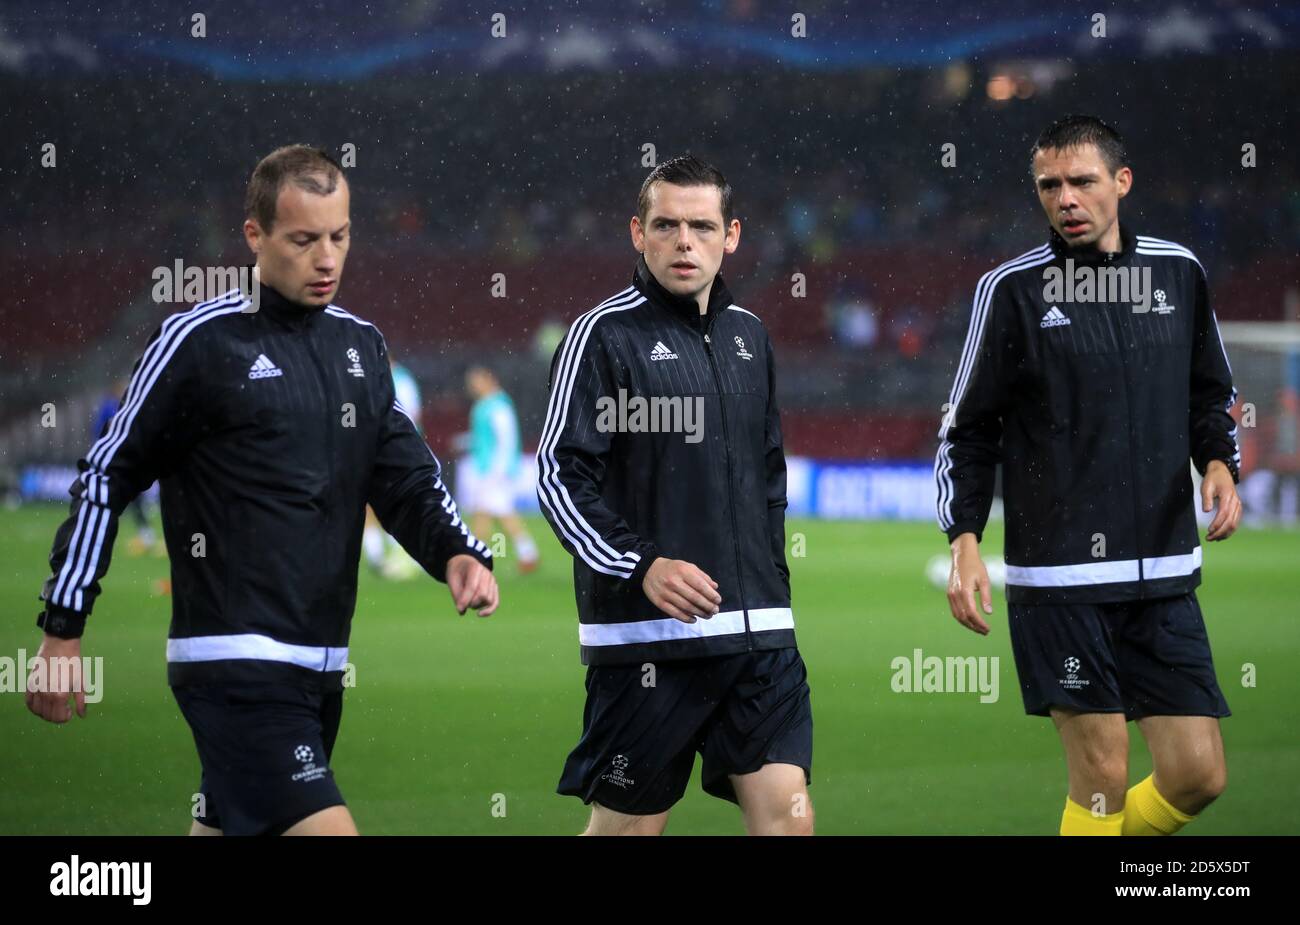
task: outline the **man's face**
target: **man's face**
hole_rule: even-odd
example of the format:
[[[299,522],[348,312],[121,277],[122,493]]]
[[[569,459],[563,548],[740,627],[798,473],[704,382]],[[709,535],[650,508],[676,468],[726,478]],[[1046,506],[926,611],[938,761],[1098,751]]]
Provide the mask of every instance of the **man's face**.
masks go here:
[[[491,378],[483,369],[475,367],[467,371],[465,381],[468,394],[475,399],[481,398],[489,393],[491,386]]]
[[[740,223],[734,218],[729,225],[724,222],[721,206],[721,190],[711,185],[680,186],[658,181],[651,187],[649,208],[643,225],[639,217],[632,217],[630,228],[634,247],[643,254],[650,272],[663,287],[676,296],[695,298],[710,286],[720,267],[724,253],[734,253],[739,243]]]
[[[1117,224],[1118,203],[1130,190],[1133,175],[1128,167],[1122,167],[1113,174],[1107,169],[1105,161],[1096,145],[1090,143],[1076,147],[1039,150],[1034,157],[1034,180],[1040,202],[1052,226],[1071,248],[1117,250],[1119,245]]]
[[[246,220],[244,228],[246,240],[255,254],[262,282],[292,301],[305,305],[322,307],[330,303],[338,289],[350,242],[349,191],[346,180],[340,179],[334,191],[327,195],[316,195],[288,181],[278,194],[275,222],[269,235],[252,219]]]

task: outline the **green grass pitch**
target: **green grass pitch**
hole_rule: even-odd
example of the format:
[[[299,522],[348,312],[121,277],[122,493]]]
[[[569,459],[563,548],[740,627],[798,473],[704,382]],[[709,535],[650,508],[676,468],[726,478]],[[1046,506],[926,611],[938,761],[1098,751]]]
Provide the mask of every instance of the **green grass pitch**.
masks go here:
[[[803,534],[804,557],[791,559],[798,638],[810,675],[816,729],[812,793],[821,834],[1053,834],[1058,826],[1066,785],[1064,764],[1051,722],[1024,716],[1007,634],[1005,601],[997,594],[992,636],[983,640],[954,623],[942,594],[925,582],[923,564],[945,544],[929,524],[791,521],[788,535]],[[351,645],[357,685],[348,691],[333,768],[360,828],[366,834],[567,834],[581,830],[587,812],[578,800],[553,793],[563,761],[580,734],[584,670],[579,662],[569,560],[542,520],[532,521],[544,558],[539,572],[520,578],[511,557],[498,563],[504,605],[491,619],[455,615],[444,587],[426,578],[399,584],[380,582],[363,569]],[[0,695],[0,834],[169,834],[185,832],[200,771],[192,740],[165,682],[164,648],[171,600],[155,595],[153,583],[167,574],[166,559],[128,557],[120,542],[82,653],[104,658],[104,696],[87,717],[56,728],[27,713],[20,692]],[[1188,832],[1193,834],[1300,834],[1300,726],[1300,619],[1294,591],[1300,532],[1243,530],[1226,543],[1208,544],[1201,596],[1222,686],[1235,715],[1223,722],[1229,765],[1229,790]],[[40,636],[34,622],[51,537],[66,508],[49,504],[0,513],[1,658],[36,649]],[[1001,697],[988,705],[971,693],[894,693],[891,660],[920,648],[928,656],[998,656]],[[701,792],[698,760],[693,781],[669,822],[669,834],[741,833],[738,810]],[[1149,773],[1149,758],[1132,724],[1131,781]],[[1001,530],[991,529],[984,548],[1000,551]],[[1256,685],[1242,685],[1246,664],[1254,665]]]

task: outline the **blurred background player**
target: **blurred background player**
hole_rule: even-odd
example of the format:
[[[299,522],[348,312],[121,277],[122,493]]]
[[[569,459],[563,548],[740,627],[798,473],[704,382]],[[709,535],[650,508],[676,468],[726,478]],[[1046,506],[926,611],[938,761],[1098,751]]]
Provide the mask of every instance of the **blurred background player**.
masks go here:
[[[470,413],[470,431],[468,437],[469,464],[462,467],[462,487],[463,503],[470,517],[471,528],[476,536],[488,537],[494,520],[498,521],[514,543],[518,558],[518,568],[521,573],[533,572],[539,563],[537,546],[515,509],[516,486],[520,473],[520,441],[518,420],[514,405],[493,371],[484,366],[473,366],[467,372],[465,378],[466,389],[473,402]]]
[[[422,570],[419,565],[381,526],[373,510],[367,506],[363,543],[364,558],[372,571],[381,577],[392,580],[410,580],[419,576]],[[390,352],[390,365],[397,401],[406,411],[421,437],[427,439],[422,421],[421,392],[417,381],[407,368],[396,361]]]

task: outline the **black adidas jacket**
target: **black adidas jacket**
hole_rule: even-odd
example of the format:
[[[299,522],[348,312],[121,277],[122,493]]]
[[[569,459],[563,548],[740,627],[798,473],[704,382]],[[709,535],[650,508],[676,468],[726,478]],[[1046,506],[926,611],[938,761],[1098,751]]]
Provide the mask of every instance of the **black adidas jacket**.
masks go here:
[[[1106,602],[1184,594],[1199,585],[1201,560],[1189,458],[1201,473],[1213,459],[1226,463],[1236,479],[1239,460],[1235,424],[1229,412],[1236,399],[1228,361],[1209,302],[1205,271],[1191,251],[1170,241],[1134,235],[1121,225],[1122,251],[1089,259],[1074,255],[1053,230],[1049,242],[985,274],[977,286],[970,328],[944,420],[936,462],[939,524],[951,540],[966,531],[981,536],[993,497],[995,466],[1002,463],[1006,529],[1007,599],[1012,602]],[[1117,286],[1120,272],[1150,273],[1145,305],[1129,297],[1104,301],[1064,301],[1044,288],[1056,279],[1084,279],[1078,270],[1107,272]],[[1125,294],[1109,283],[1107,295]]]
[[[639,258],[632,286],[576,319],[557,351],[552,366],[547,420],[538,452],[540,506],[564,546],[572,552],[583,664],[600,664],[719,655],[795,646],[784,542],[786,471],[775,391],[773,354],[765,329],[758,317],[735,305],[720,275],[714,279],[706,315],[701,316],[695,301],[674,296],[656,281]],[[722,599],[718,615],[687,625],[655,609],[641,588],[645,572],[659,555],[692,562],[717,581]]]
[[[384,339],[372,325],[335,306],[305,310],[263,285],[257,312],[237,291],[168,318],[154,335],[134,370],[120,409],[79,466],[70,515],[57,531],[42,597],[47,606],[38,623],[54,636],[79,637],[107,572],[122,509],[156,479],[160,482],[162,520],[171,563],[173,614],[167,650],[169,682],[175,686],[214,680],[284,680],[335,688],[341,683],[354,607],[365,506],[371,504],[385,527],[430,574],[443,581],[448,559],[467,552],[491,567],[490,551],[469,533],[440,477],[439,463],[396,400]]]

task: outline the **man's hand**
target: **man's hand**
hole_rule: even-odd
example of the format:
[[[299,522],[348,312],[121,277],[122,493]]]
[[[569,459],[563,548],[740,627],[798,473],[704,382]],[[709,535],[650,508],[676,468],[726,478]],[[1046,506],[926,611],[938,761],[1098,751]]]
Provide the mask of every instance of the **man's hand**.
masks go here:
[[[476,558],[467,554],[461,554],[452,557],[448,562],[446,570],[447,583],[457,611],[462,615],[469,609],[477,610],[480,617],[489,617],[496,609],[499,602],[499,590],[493,573]]]
[[[719,611],[721,597],[717,590],[718,584],[699,568],[689,562],[661,557],[655,560],[648,569],[643,580],[643,590],[653,605],[663,612],[685,623],[695,623],[697,614],[709,619]]]
[[[977,610],[975,596],[977,590],[985,614],[992,614],[990,583],[986,568],[979,555],[978,542],[973,533],[962,533],[951,543],[953,561],[947,593],[952,615],[964,626],[982,635],[989,634],[989,627]]]
[[[73,695],[77,715],[84,718],[87,710],[81,668],[80,639],[64,639],[46,634],[34,659],[43,662],[41,666],[35,668],[27,680],[25,702],[32,713],[50,722],[61,724],[67,722],[73,713],[69,703],[69,695]],[[53,659],[75,659],[75,663],[51,661]]]
[[[1214,501],[1218,501],[1218,510],[1209,527],[1206,536],[1206,541],[1215,541],[1225,539],[1232,535],[1240,522],[1242,507],[1231,473],[1225,463],[1215,459],[1208,464],[1201,487],[1201,492],[1203,511],[1208,513],[1214,506]]]

